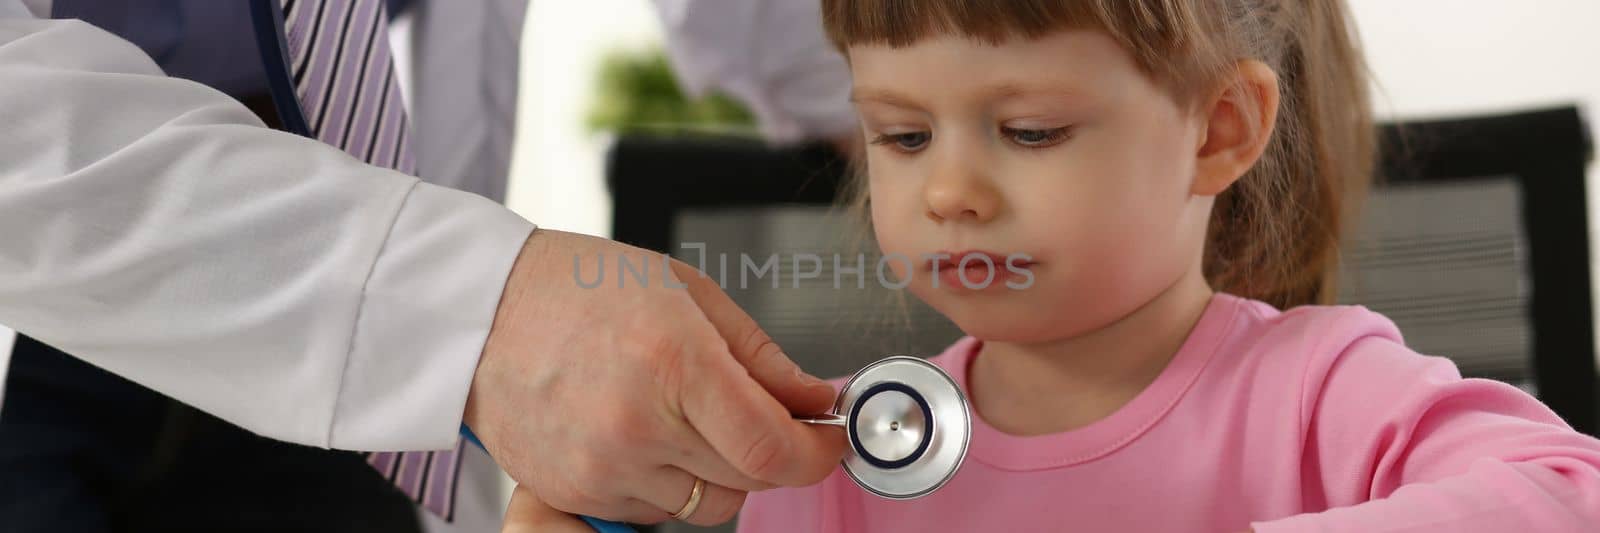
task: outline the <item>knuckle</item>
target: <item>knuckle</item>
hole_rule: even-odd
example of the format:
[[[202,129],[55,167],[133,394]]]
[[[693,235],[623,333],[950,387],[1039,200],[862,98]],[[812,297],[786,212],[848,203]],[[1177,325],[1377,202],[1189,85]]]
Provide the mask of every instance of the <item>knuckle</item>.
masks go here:
[[[674,339],[663,343],[659,346],[652,361],[651,368],[654,378],[651,383],[662,396],[656,396],[667,400],[667,407],[674,416],[681,417],[684,411],[683,402],[687,387],[686,377],[691,366],[691,354],[681,340]]]
[[[779,347],[768,334],[758,327],[751,327],[739,345],[739,354],[747,354],[751,362],[763,362],[782,353]]]
[[[643,417],[638,415],[631,402],[616,402],[607,407],[599,417],[596,424],[606,440],[628,446],[637,445],[648,433]]]
[[[593,495],[581,492],[577,487],[594,487],[603,486],[610,477],[612,470],[611,463],[595,455],[585,455],[571,461],[569,468],[573,484],[574,492],[578,492],[580,496],[589,497]]]
[[[638,349],[640,353],[649,363],[649,368],[658,373],[664,370],[673,370],[683,365],[688,355],[682,335],[664,331],[652,331],[648,333],[642,333],[643,338],[638,340],[639,344]]]
[[[781,459],[786,455],[788,443],[777,435],[770,433],[765,433],[760,435],[752,442],[741,456],[740,461],[736,466],[744,473],[756,479],[770,481],[775,478],[782,463]]]
[[[671,438],[670,419],[661,417],[661,406],[644,403],[646,399],[653,399],[653,395],[642,395],[632,392],[635,396],[608,409],[596,425],[601,442],[589,449],[596,455],[611,456],[618,465],[622,461],[641,461],[646,458],[660,458],[667,455],[679,445]]]
[[[638,338],[646,352],[653,355],[676,352],[679,344],[679,336],[674,330],[676,319],[675,313],[668,312],[668,314],[660,314],[652,313],[641,317],[639,322],[634,325],[640,334]]]

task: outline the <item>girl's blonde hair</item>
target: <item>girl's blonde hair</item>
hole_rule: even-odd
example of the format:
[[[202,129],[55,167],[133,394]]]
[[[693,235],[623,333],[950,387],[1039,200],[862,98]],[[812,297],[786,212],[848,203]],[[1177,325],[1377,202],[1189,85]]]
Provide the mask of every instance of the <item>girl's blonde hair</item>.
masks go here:
[[[1256,59],[1276,70],[1281,82],[1280,109],[1272,139],[1258,164],[1215,200],[1203,262],[1206,278],[1215,289],[1268,302],[1280,308],[1333,301],[1343,225],[1372,179],[1374,138],[1365,65],[1343,0],[822,0],[823,23],[833,44],[842,50],[855,43],[906,46],[926,36],[949,33],[998,44],[1012,38],[1035,38],[1063,29],[1103,30],[1133,54],[1140,68],[1181,105],[1196,107],[1225,83],[1237,82],[1238,61]],[[868,201],[863,173],[857,173],[846,199],[863,213]]]

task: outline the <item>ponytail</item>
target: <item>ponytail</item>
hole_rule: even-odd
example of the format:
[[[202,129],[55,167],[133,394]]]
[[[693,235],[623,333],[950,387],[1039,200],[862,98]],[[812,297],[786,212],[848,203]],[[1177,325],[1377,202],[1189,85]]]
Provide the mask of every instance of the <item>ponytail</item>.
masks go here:
[[[1369,101],[1366,68],[1342,0],[1244,0],[1235,20],[1242,35],[1253,38],[1259,56],[1276,70],[1280,78],[1281,105],[1274,136],[1257,166],[1217,198],[1211,221],[1204,265],[1207,277],[1216,288],[1287,308],[1299,305],[1332,303],[1336,295],[1341,240],[1347,223],[1353,218],[1371,181],[1374,162],[1374,132]]]

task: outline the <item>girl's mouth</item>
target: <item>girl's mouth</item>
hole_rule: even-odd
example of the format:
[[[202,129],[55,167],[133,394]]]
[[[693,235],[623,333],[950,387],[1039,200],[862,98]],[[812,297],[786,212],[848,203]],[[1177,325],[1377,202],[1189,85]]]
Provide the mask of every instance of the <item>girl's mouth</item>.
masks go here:
[[[927,260],[924,269],[934,276],[935,283],[955,287],[977,290],[1004,285],[1006,281],[1021,276],[1036,264],[1027,254],[1012,254],[1008,256],[980,250],[969,250],[958,252],[940,251],[924,256]]]

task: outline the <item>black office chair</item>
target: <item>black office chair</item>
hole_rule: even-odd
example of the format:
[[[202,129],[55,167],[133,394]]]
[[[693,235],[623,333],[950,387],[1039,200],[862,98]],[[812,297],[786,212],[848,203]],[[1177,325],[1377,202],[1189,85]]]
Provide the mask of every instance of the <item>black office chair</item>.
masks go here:
[[[1385,125],[1380,132],[1382,184],[1374,187],[1345,254],[1340,302],[1365,305],[1397,321],[1409,345],[1421,353],[1450,356],[1466,375],[1499,379],[1528,389],[1581,432],[1597,433],[1597,380],[1589,268],[1585,169],[1592,147],[1577,109],[1571,107],[1496,116]],[[608,181],[614,200],[614,237],[622,242],[664,252],[705,267],[804,369],[821,376],[842,376],[886,354],[934,355],[961,334],[949,321],[908,296],[903,302],[875,287],[875,254],[866,253],[866,290],[857,290],[855,274],[842,278],[841,290],[833,290],[834,265],[794,264],[796,253],[848,253],[844,267],[856,267],[848,216],[831,208],[847,168],[824,144],[778,150],[749,139],[697,137],[622,137],[608,154]],[[769,278],[740,280],[740,252],[757,262],[776,253],[781,287],[773,290]],[[719,264],[718,253],[730,254],[726,269]],[[818,273],[795,284],[795,273]],[[704,243],[704,249],[681,247],[686,243]],[[694,530],[677,524],[670,531]]]
[[[1466,375],[1502,379],[1530,390],[1575,428],[1593,436],[1597,430],[1597,381],[1591,287],[1585,169],[1592,156],[1592,144],[1578,108],[1567,107],[1511,114],[1388,125],[1380,132],[1382,185],[1374,189],[1347,258],[1343,301],[1364,304],[1396,321],[1410,346],[1420,352],[1451,357]]]

